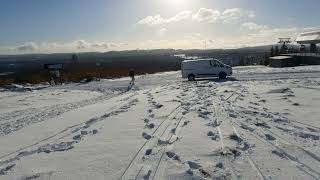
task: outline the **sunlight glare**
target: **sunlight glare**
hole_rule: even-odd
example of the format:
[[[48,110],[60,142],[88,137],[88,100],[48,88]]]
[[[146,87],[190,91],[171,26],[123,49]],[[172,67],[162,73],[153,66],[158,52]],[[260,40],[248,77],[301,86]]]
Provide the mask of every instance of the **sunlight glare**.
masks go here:
[[[186,2],[186,0],[166,0],[167,3],[171,5],[178,6],[176,5],[181,5],[181,4]]]

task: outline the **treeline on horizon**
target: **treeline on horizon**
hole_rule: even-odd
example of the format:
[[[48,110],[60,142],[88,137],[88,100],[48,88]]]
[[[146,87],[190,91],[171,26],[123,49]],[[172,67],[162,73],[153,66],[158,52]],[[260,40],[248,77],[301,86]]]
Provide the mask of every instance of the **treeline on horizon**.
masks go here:
[[[0,74],[7,72],[11,72],[7,75],[0,75],[0,85],[16,83],[37,83],[48,82],[50,78],[50,75],[47,69],[43,69],[45,64],[49,64],[60,63],[64,64],[64,68],[61,73],[61,78],[62,82],[78,82],[85,79],[89,80],[97,78],[115,78],[127,76],[130,69],[134,69],[139,74],[149,74],[158,72],[173,71],[181,70],[181,63],[184,59],[179,56],[174,56],[180,54],[184,54],[187,56],[194,56],[206,58],[211,57],[220,59],[227,64],[234,66],[241,65],[263,64],[264,57],[269,53],[270,47],[269,45],[268,47],[250,48],[223,50],[224,49],[208,50],[179,50],[169,49],[147,50],[119,51],[114,51],[103,53],[92,52],[84,53],[76,53],[35,54],[19,55],[0,55]]]

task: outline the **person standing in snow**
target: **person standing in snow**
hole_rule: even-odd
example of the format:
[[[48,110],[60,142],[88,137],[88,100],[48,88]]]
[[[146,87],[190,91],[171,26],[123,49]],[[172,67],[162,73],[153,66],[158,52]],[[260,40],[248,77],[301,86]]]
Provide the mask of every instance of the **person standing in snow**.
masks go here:
[[[131,77],[130,85],[133,86],[135,82],[135,73],[133,69],[132,68],[129,72],[129,76]]]

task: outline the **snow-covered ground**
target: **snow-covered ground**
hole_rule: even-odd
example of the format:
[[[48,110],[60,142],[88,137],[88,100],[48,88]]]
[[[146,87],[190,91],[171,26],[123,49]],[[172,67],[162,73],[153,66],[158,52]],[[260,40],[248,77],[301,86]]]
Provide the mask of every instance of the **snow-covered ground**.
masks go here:
[[[180,72],[170,72],[137,77],[136,85],[128,91],[128,78],[98,81],[87,83],[76,83],[59,86],[36,88],[29,87],[25,92],[21,86],[19,92],[0,89],[0,179],[21,179],[25,180],[42,179],[78,179],[156,179],[280,179],[320,179],[320,66],[308,66],[276,69],[260,66],[234,68],[234,75],[226,80],[208,79],[191,82],[181,79]]]

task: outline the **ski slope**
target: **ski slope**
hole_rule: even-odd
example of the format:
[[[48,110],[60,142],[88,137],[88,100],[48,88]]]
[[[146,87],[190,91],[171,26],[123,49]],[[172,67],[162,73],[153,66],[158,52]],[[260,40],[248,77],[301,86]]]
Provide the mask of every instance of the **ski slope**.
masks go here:
[[[204,79],[194,82],[189,82],[181,78],[180,72],[169,72],[137,77],[135,86],[128,91],[129,78],[96,81],[88,83],[73,83],[60,86],[44,87],[35,86],[27,87],[19,86],[12,90],[0,89],[0,180],[21,179],[25,180],[42,179],[58,180],[65,179],[96,179],[124,179],[242,179],[280,179],[320,179],[320,66],[307,66],[277,69],[260,66],[234,67],[234,75],[226,80]]]

